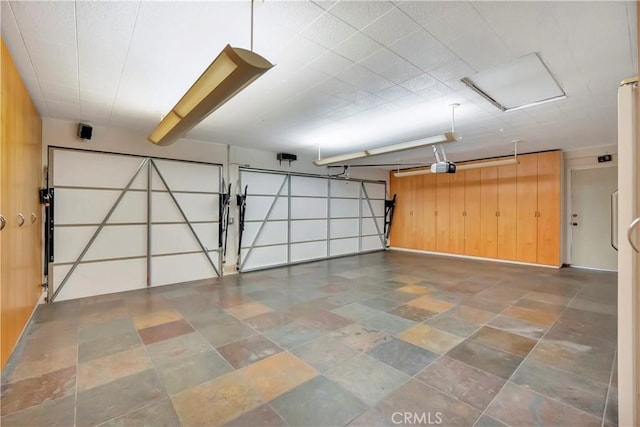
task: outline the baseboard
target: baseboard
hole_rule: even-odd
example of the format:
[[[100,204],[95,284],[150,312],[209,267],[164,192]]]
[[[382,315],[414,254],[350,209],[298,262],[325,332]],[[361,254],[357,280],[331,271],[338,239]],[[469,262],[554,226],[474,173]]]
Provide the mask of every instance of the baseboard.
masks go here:
[[[569,265],[570,267],[578,269],[590,270],[593,271],[610,272],[617,273],[618,271],[619,270],[609,269],[599,268],[582,266],[576,265]]]
[[[547,265],[543,264],[529,263],[517,261],[481,257],[457,254],[446,253],[429,251],[412,249],[393,247],[391,247],[388,249],[397,251],[415,253],[433,255],[452,258],[457,258],[502,263],[519,265],[528,266],[548,268],[554,269],[558,269],[562,266]]]

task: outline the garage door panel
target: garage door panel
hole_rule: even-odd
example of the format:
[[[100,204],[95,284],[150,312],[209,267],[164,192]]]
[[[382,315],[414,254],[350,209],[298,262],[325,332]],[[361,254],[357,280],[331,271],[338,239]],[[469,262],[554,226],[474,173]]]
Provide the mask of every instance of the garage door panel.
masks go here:
[[[358,252],[359,248],[359,238],[350,238],[348,239],[339,239],[330,241],[330,256],[335,256],[349,254]]]
[[[300,242],[325,239],[327,238],[327,221],[323,219],[321,220],[317,220],[297,221],[293,220],[290,222],[291,226],[291,242]]]
[[[291,219],[307,219],[326,218],[327,214],[327,198],[295,197],[290,197],[291,205]]]
[[[242,241],[242,247],[245,248],[252,246],[282,244],[287,242],[288,224],[286,221],[267,221],[262,228],[261,234],[256,241],[257,233],[264,222],[255,222],[245,223],[245,228]]]
[[[65,225],[97,224],[101,223],[121,193],[121,191],[76,189],[55,189],[55,196],[54,213],[56,224]],[[111,217],[108,223],[133,223],[146,222],[146,193],[134,191],[126,193]]]
[[[380,250],[384,248],[383,244],[379,236],[375,235],[376,236],[363,236],[361,241],[362,245],[362,250],[367,251]]]
[[[291,262],[298,262],[316,259],[326,257],[327,251],[327,244],[326,240],[324,241],[315,242],[297,243],[291,245]]]
[[[287,257],[287,245],[280,245],[278,246],[274,246],[257,248],[253,248],[250,253],[247,249],[243,249],[241,254],[244,261],[243,269],[248,270],[286,264],[288,262]]]
[[[142,256],[146,255],[146,228],[142,226],[113,226],[106,225],[89,249],[82,260],[87,261]],[[54,243],[55,263],[74,263],[97,229],[97,226],[75,226],[73,227],[57,227],[55,231],[56,237]]]
[[[361,183],[357,181],[347,181],[331,180],[331,197],[358,198],[360,197],[360,187]]]
[[[371,208],[369,204],[366,199],[361,202],[362,210],[362,217],[369,217],[374,216],[378,217],[382,216],[383,218],[385,215],[385,202],[377,200],[370,200]],[[373,216],[372,214],[372,208],[373,210]]]
[[[367,195],[370,200],[376,199],[385,200],[386,198],[386,189],[384,184],[376,183],[365,182],[364,185]]]
[[[330,218],[343,218],[347,217],[350,218],[359,217],[360,212],[359,209],[359,201],[355,199],[332,199],[330,207]]]
[[[286,175],[242,171],[241,181],[242,191],[243,193],[245,186],[248,186],[247,193],[251,195],[273,195],[278,194],[278,192],[286,178]],[[286,183],[282,189],[283,195],[287,190],[287,186]]]
[[[328,184],[327,180],[320,179],[312,177],[307,177],[291,176],[291,196],[303,196],[324,197],[328,197]]]
[[[187,224],[154,224],[152,227],[152,255],[167,254],[175,254],[189,252],[202,251],[197,241]],[[211,223],[209,224],[194,224],[192,225],[198,237],[207,250],[214,250],[218,248],[217,223]]]
[[[382,217],[380,218],[376,218],[374,223],[374,218],[363,218],[362,223],[362,234],[367,235],[378,234],[378,231],[383,234],[384,222],[384,218]],[[377,222],[378,227],[376,230],[376,223]]]
[[[55,187],[67,186],[78,187],[117,188],[124,188],[134,175],[144,159],[139,157],[127,156],[94,152],[67,150],[53,150],[53,166],[56,170],[52,180]],[[136,189],[146,189],[146,174],[141,172],[131,188]]]
[[[158,286],[211,278],[215,276],[215,273],[204,255],[201,251],[200,253],[174,255],[166,256],[154,256],[152,264],[152,274],[153,282],[152,286]],[[208,254],[212,261],[217,262],[218,256],[218,252],[212,251]]]
[[[220,189],[220,169],[211,165],[180,161],[164,160],[155,159],[154,163],[173,192],[179,191],[210,192],[218,193]],[[154,190],[166,190],[155,170],[153,170],[152,185]]]
[[[178,193],[174,195],[184,213],[189,221],[218,221],[219,215],[219,195],[201,194]],[[152,222],[156,223],[163,222],[185,222],[177,207],[170,196],[168,192],[154,192],[152,198]]]
[[[265,219],[270,208],[276,196],[249,196],[247,199],[247,209],[245,215],[245,220],[249,221]],[[268,219],[270,220],[287,219],[288,217],[288,202],[286,197],[278,197]]]
[[[330,222],[330,238],[334,238],[353,237],[358,236],[359,230],[359,219],[332,219]]]
[[[146,279],[146,259],[136,259],[120,260],[79,264],[74,272],[56,297],[56,301],[78,298],[144,288]],[[56,290],[72,265],[55,265],[52,270],[53,281],[49,282],[53,285],[52,291]]]

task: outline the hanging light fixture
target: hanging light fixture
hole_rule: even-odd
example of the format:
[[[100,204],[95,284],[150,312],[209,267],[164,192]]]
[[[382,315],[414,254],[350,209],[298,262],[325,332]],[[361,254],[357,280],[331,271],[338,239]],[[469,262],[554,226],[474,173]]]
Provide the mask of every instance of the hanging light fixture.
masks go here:
[[[365,150],[352,153],[348,153],[334,156],[322,159],[320,157],[312,163],[317,166],[323,166],[360,158],[385,154],[419,148],[432,145],[457,141],[461,138],[455,131],[454,118],[454,109],[461,104],[450,104],[452,111],[452,127],[451,132],[447,132],[429,137],[413,140]]]
[[[268,60],[253,52],[253,0],[251,0],[251,50],[233,47],[227,45],[172,109],[148,136],[149,141],[158,145],[170,145],[258,78],[274,66]]]

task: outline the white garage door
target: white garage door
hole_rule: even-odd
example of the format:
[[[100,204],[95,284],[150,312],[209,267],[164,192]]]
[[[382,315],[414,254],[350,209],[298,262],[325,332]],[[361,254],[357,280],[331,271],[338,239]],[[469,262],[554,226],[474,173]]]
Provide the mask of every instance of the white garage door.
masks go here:
[[[54,190],[53,217],[53,261],[49,266],[49,300],[63,300],[214,277],[219,276],[221,260],[219,248],[219,197],[221,185],[221,165],[149,158],[134,156],[55,148],[49,152],[50,177],[49,184]]]
[[[240,271],[248,271],[277,266],[344,255],[355,254],[385,249],[384,226],[386,185],[385,181],[364,181],[353,179],[348,180],[318,176],[301,175],[246,169],[240,169],[240,182],[242,190],[247,186],[245,223],[240,260]]]

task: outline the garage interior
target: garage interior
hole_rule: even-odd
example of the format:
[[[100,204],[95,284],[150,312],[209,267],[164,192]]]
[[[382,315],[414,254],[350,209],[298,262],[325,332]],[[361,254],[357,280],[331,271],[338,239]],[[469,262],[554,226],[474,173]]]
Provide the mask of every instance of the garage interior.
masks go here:
[[[406,425],[484,426],[638,426],[638,410],[637,231],[640,151],[637,141],[638,8],[636,2],[246,1],[224,2],[27,2],[1,1],[2,68],[0,170],[1,425],[12,426],[383,426]]]

